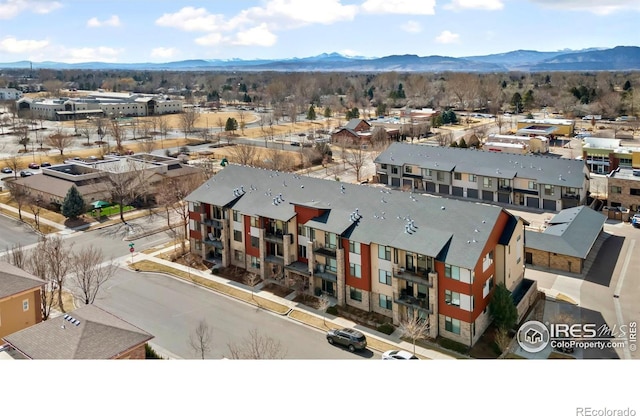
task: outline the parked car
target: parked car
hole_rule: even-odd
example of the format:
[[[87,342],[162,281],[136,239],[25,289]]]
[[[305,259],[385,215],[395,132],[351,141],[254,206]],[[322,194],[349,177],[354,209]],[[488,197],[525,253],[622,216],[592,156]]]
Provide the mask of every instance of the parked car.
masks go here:
[[[407,351],[401,350],[391,350],[385,351],[382,355],[382,360],[418,360],[418,357]]]
[[[634,227],[639,228],[640,228],[640,214],[634,214],[632,218],[631,219],[631,223]]]
[[[49,162],[43,162],[41,165],[41,167],[50,167],[51,165],[51,163]]]
[[[348,348],[352,352],[359,350],[365,349],[367,345],[366,337],[359,331],[349,328],[344,328],[342,329],[333,329],[328,331],[326,335],[327,340],[331,345],[337,344]]]
[[[13,173],[13,170],[12,169],[8,167],[3,167],[5,168],[2,168],[1,172],[6,174],[9,173]]]
[[[20,172],[20,176],[23,177],[33,176],[33,173],[29,171],[24,171],[24,170]]]
[[[31,169],[39,169],[40,167],[37,163],[31,162],[33,163],[29,163],[28,167]]]

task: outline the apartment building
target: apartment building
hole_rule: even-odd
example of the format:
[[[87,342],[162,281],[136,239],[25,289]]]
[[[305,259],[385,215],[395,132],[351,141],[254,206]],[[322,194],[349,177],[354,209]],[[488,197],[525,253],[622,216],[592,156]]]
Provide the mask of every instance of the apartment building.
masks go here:
[[[387,316],[395,325],[414,315],[429,321],[432,337],[442,336],[472,346],[490,323],[488,307],[494,285],[503,282],[513,291],[531,287],[524,278],[524,221],[497,206],[397,191],[384,188],[349,184],[236,165],[228,165],[189,196],[191,250],[210,260],[215,260],[224,267],[234,266],[256,273],[264,279],[290,287],[304,287],[312,295],[329,294],[340,305],[346,305]],[[523,298],[527,302],[535,290],[534,286]]]
[[[507,154],[471,149],[427,146],[402,143],[394,143],[375,159],[377,177],[379,182],[393,188],[400,188],[416,192],[435,194],[482,201],[489,203],[495,202],[554,211],[586,204],[590,181],[588,169],[583,161],[535,155]]]

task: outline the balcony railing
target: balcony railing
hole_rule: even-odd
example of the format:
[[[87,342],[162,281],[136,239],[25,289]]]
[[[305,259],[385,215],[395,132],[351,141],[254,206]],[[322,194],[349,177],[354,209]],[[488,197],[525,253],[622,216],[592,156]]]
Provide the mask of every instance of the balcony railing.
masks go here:
[[[510,186],[498,186],[498,191],[501,192],[510,192],[514,189]]]
[[[218,229],[222,229],[224,225],[223,221],[225,221],[223,219],[219,219],[207,217],[205,217],[202,222],[206,225]]]
[[[331,247],[331,248],[326,247],[325,245],[319,244],[317,245],[316,245],[314,249],[314,253],[322,256],[335,258],[336,256],[336,248]]]
[[[282,243],[284,234],[283,231],[275,229],[271,229],[267,228],[266,230],[265,228],[265,239],[269,241]]]
[[[565,199],[574,199],[579,200],[580,198],[579,194],[568,194],[564,193],[563,195],[562,193],[562,198]]]
[[[432,272],[428,269],[408,269],[397,267],[395,267],[393,273],[394,277],[400,279],[408,281],[419,284],[423,284],[432,287],[432,283],[429,279],[429,273]]]
[[[394,291],[394,302],[400,304],[410,307],[414,308],[418,308],[423,310],[430,314],[434,312],[429,303],[427,296],[423,297],[417,297],[406,294],[402,289],[400,293]]]

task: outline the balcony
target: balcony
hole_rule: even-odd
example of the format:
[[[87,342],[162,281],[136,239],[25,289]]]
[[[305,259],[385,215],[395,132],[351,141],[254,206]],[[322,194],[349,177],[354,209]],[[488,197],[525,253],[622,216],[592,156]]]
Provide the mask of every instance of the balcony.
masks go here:
[[[425,311],[426,313],[431,314],[433,313],[433,309],[429,305],[427,297],[417,297],[406,294],[403,288],[399,293],[394,291],[394,302],[408,307],[421,309]]]
[[[412,282],[417,284],[426,285],[429,287],[433,286],[432,282],[429,279],[429,273],[432,272],[428,269],[412,269],[408,270],[404,268],[394,268],[393,275],[395,278]]]
[[[268,241],[276,243],[282,243],[284,234],[282,230],[272,229],[267,229],[269,228],[265,229],[265,240]]]
[[[328,248],[326,247],[322,244],[318,244],[314,249],[314,253],[321,256],[327,257],[336,258],[336,249],[334,248]]]
[[[337,275],[334,271],[328,270],[324,264],[319,264],[315,267],[314,272],[314,276],[321,278],[321,279],[333,282],[337,282]]]
[[[562,199],[573,199],[578,200],[580,199],[580,195],[579,194],[571,193],[563,193],[562,195]]]
[[[215,218],[205,217],[202,222],[206,225],[212,227],[216,229],[223,229],[224,224],[223,221],[225,220]]]
[[[219,237],[215,237],[212,233],[209,233],[207,237],[204,240],[204,244],[207,245],[222,249],[224,248],[224,244],[223,243]]]

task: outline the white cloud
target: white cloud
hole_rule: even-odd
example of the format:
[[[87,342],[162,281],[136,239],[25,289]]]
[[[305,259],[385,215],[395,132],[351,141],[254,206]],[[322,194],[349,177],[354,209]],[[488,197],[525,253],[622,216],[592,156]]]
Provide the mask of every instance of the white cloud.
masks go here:
[[[504,8],[503,0],[452,0],[450,4],[445,5],[444,8],[459,11],[459,10],[470,9],[496,10],[500,10]]]
[[[401,29],[409,33],[418,33],[422,32],[422,26],[419,22],[411,20],[409,20],[409,21],[402,25]]]
[[[13,53],[18,54],[37,51],[43,49],[49,45],[49,41],[45,40],[19,40],[14,37],[6,37],[0,41],[0,52]]]
[[[190,32],[206,32],[215,30],[220,28],[220,26],[224,26],[224,16],[211,14],[204,8],[185,7],[174,13],[166,13],[156,20],[156,24],[160,26],[171,27]]]
[[[452,43],[456,43],[459,39],[459,34],[456,34],[451,32],[447,30],[441,32],[435,39],[437,43],[448,44]]]
[[[589,0],[564,0],[560,1],[554,0],[528,0],[531,2],[548,8],[570,10],[590,12],[594,14],[603,15],[611,14],[627,10],[640,10],[640,2],[637,0],[609,0],[605,1]]]
[[[277,40],[277,36],[270,32],[266,25],[264,23],[256,27],[237,33],[234,40],[231,42],[235,45],[246,46],[263,46],[267,47],[275,44]]]
[[[0,19],[10,19],[25,11],[30,11],[39,14],[46,14],[63,6],[59,1],[39,0],[0,0]]]
[[[87,21],[87,26],[90,27],[102,27],[106,26],[117,27],[121,25],[119,18],[117,15],[112,15],[109,19],[102,21],[95,17],[92,18]]]
[[[229,38],[224,37],[221,33],[211,33],[204,36],[195,39],[195,43],[204,46],[215,46],[223,44],[228,42]]]
[[[156,47],[158,48],[153,48],[151,51],[150,56],[156,58],[162,58],[164,59],[173,57],[177,53],[177,49],[176,48],[168,47]]]
[[[434,15],[436,2],[435,0],[366,0],[361,6],[362,10],[368,13],[375,14],[397,14],[420,15]]]

